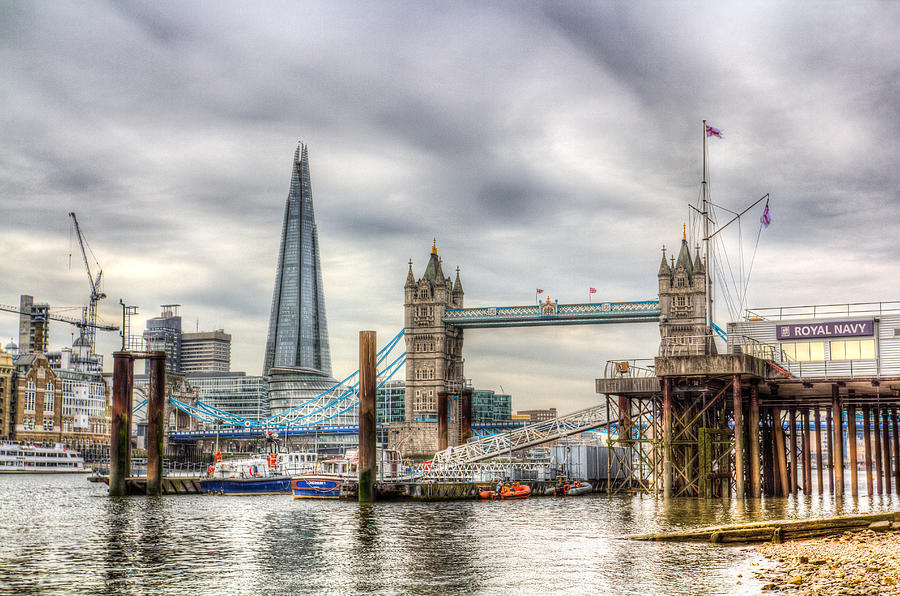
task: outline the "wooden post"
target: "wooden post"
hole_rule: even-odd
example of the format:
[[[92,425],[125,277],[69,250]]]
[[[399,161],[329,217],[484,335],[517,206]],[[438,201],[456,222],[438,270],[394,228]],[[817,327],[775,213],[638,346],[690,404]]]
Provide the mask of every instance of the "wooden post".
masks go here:
[[[780,408],[775,407],[773,410],[773,429],[775,440],[775,451],[776,469],[780,483],[781,496],[787,496],[789,492],[788,477],[786,467],[786,458],[784,432]]]
[[[883,477],[883,467],[880,424],[880,408],[877,404],[873,409],[873,426],[874,448],[874,452],[876,475],[876,489],[878,494],[883,494],[884,490]]]
[[[900,493],[900,432],[898,432],[900,425],[898,422],[898,412],[895,407],[891,412],[893,431],[893,440],[895,463],[894,467],[896,488],[898,493]]]
[[[376,498],[375,485],[377,473],[376,424],[376,331],[359,331],[359,397],[358,498],[359,502],[374,502]]]
[[[891,454],[892,450],[891,445],[889,408],[882,408],[883,434],[883,439],[882,448],[884,465],[883,463],[884,473],[886,494],[890,495],[892,492],[892,469]]]
[[[873,492],[872,454],[871,445],[870,406],[863,406],[864,450],[867,495],[871,496]]]
[[[758,384],[754,383],[750,385],[750,400],[748,416],[749,444],[749,471],[750,491],[752,498],[761,498],[761,493],[760,482],[761,478],[760,463],[760,438],[759,427],[760,423],[759,408],[759,399]]]
[[[834,494],[835,490],[834,477],[834,454],[833,452],[834,446],[832,426],[832,409],[828,407],[825,408],[826,420],[826,431],[825,438],[827,445],[825,450],[826,460],[826,467],[829,489],[830,494]]]
[[[472,399],[473,393],[472,389],[463,389],[460,394],[460,429],[461,441],[464,445],[473,436],[472,427]]]
[[[821,443],[821,425],[820,410],[818,404],[814,408],[815,436],[815,446],[817,454],[817,470],[818,494],[823,494],[824,490],[824,456]]]
[[[803,455],[804,462],[804,491],[806,495],[812,495],[812,489],[811,446],[812,434],[811,436],[810,413],[808,408],[805,407],[802,415],[804,428],[804,443],[805,443]]]
[[[155,351],[150,355],[150,367],[148,400],[147,447],[147,464],[146,495],[151,496],[158,496],[162,494],[163,454],[165,430],[164,425],[165,392],[166,374],[165,370],[166,356],[165,351]]]
[[[672,407],[671,384],[671,377],[663,377],[663,482],[664,498],[672,498],[673,492],[672,445],[671,447],[672,435]]]
[[[790,453],[789,451],[791,473],[790,474],[791,494],[796,495],[798,491],[797,449],[797,427],[797,423],[796,408],[791,407],[789,411],[790,435]]]
[[[438,443],[437,450],[442,451],[448,448],[449,407],[448,409],[449,399],[449,394],[445,391],[439,391],[437,395],[437,419]]]
[[[110,473],[109,496],[126,496],[126,480],[130,473],[131,408],[130,404],[133,385],[133,356],[127,352],[114,352],[113,393],[110,432]]]
[[[852,497],[858,497],[858,478],[857,445],[856,408],[854,404],[848,404],[848,412],[847,416],[848,424],[848,443],[850,471],[851,493]]]
[[[736,486],[736,497],[739,499],[745,499],[744,478],[744,454],[743,435],[744,431],[742,415],[742,401],[740,375],[733,375],[734,435],[735,449],[734,447]]]
[[[834,458],[833,463],[833,467],[835,494],[839,497],[843,497],[844,492],[843,435],[843,427],[842,404],[838,385],[832,384],[833,433],[832,437]]]

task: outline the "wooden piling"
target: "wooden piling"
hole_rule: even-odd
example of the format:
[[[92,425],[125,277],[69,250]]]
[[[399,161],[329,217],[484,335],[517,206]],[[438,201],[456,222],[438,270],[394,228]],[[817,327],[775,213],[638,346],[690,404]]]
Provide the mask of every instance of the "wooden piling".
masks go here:
[[[472,402],[473,392],[471,388],[461,390],[460,399],[460,429],[461,441],[463,444],[469,441],[473,437],[472,424]]]
[[[790,449],[789,453],[790,463],[790,476],[791,494],[796,495],[798,491],[797,449],[797,423],[796,408],[791,407],[789,411],[790,435]]]
[[[444,391],[439,391],[437,395],[437,422],[438,442],[437,451],[448,449],[449,410],[448,406],[449,402],[449,394]]]
[[[812,494],[811,486],[812,482],[811,455],[811,438],[810,415],[809,409],[805,408],[802,415],[803,420],[804,432],[803,466],[804,468],[804,493],[808,495]]]
[[[867,495],[873,495],[873,490],[872,454],[871,444],[870,415],[870,406],[863,406],[864,450]]]
[[[734,438],[735,446],[734,450],[735,464],[735,474],[736,478],[735,485],[737,498],[742,500],[745,496],[744,473],[744,454],[743,435],[744,431],[742,415],[742,401],[740,375],[733,375],[734,432]]]
[[[873,426],[874,448],[874,452],[876,476],[876,490],[878,494],[883,494],[884,490],[883,475],[883,465],[881,439],[880,424],[880,407],[876,405],[873,409]]]
[[[832,417],[832,408],[825,407],[826,417],[826,433],[825,438],[827,445],[825,450],[826,460],[826,466],[829,489],[830,494],[835,494],[834,473],[834,455],[833,451],[834,447]]]
[[[113,394],[110,431],[110,473],[109,496],[123,496],[127,495],[126,480],[130,473],[131,404],[130,406],[133,378],[133,356],[127,352],[114,352]]]
[[[359,397],[358,494],[358,502],[373,502],[375,498],[375,485],[377,472],[376,431],[376,331],[359,331]]]
[[[832,388],[833,432],[833,448],[834,458],[833,462],[835,494],[841,498],[844,493],[844,462],[843,439],[843,427],[842,402],[839,391],[838,385],[834,384]]]
[[[824,456],[821,443],[821,422],[819,406],[815,406],[814,410],[815,436],[815,445],[817,456],[817,470],[818,494],[823,494],[824,490]]]
[[[898,423],[898,412],[896,408],[891,410],[891,414],[893,430],[893,450],[895,459],[894,463],[895,485],[898,493],[900,493],[900,431],[900,423]]]
[[[664,377],[663,382],[663,486],[664,498],[672,498],[673,492],[672,445],[671,447],[672,435],[672,410],[671,377]]]
[[[890,432],[890,421],[889,410],[883,407],[882,411],[883,433],[883,439],[882,446],[884,465],[884,474],[886,494],[890,495],[892,492],[892,463],[891,458],[892,450]]]
[[[761,498],[761,493],[760,482],[761,478],[760,465],[760,438],[759,427],[760,423],[759,410],[759,398],[758,385],[755,383],[750,385],[750,400],[748,416],[749,444],[749,472],[750,490],[752,498]]]
[[[780,485],[780,496],[787,496],[789,492],[788,477],[786,467],[786,458],[784,432],[780,408],[775,407],[772,411],[773,415],[773,430],[775,441],[775,454],[776,469]]]
[[[164,420],[166,374],[165,368],[166,354],[163,350],[151,353],[150,360],[147,425],[147,466],[146,495],[151,496],[160,496],[162,492],[163,459],[164,439],[165,435]]]
[[[847,412],[848,430],[848,444],[851,488],[851,495],[858,498],[858,473],[857,450],[856,406],[852,404],[848,404]]]

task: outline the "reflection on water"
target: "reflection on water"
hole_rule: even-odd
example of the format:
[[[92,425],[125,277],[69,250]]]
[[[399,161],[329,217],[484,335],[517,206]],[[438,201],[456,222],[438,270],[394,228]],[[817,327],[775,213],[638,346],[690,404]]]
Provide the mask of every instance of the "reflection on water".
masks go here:
[[[749,565],[762,559],[739,548],[697,544],[635,542],[625,538],[630,534],[767,519],[811,517],[900,508],[898,495],[835,501],[826,496],[744,501],[676,499],[666,503],[651,496],[592,496],[564,499],[542,498],[503,502],[395,502],[368,504],[349,502],[293,500],[290,496],[218,497],[201,495],[155,498],[107,498],[105,486],[87,483],[82,475],[62,476],[0,476],[0,591],[48,591],[56,593],[245,593],[251,591],[349,593],[494,593],[502,591],[621,594],[741,593],[758,588]]]

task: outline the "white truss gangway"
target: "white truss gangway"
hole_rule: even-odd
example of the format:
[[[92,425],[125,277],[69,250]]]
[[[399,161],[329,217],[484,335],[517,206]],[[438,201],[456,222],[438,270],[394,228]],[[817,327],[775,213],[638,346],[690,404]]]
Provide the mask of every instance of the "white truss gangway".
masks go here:
[[[436,453],[432,461],[431,469],[436,472],[443,467],[454,467],[459,465],[479,462],[552,441],[567,436],[606,426],[608,423],[605,404],[581,410],[570,414],[472,441],[460,446],[452,447]]]

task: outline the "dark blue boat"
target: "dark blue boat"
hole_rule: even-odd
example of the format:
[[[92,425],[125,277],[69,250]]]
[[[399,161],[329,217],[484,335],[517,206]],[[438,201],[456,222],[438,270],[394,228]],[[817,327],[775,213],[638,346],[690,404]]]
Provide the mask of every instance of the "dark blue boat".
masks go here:
[[[344,479],[337,477],[330,477],[322,475],[306,475],[291,480],[290,487],[294,498],[339,498],[341,493],[341,487]]]
[[[291,476],[265,476],[245,478],[207,478],[199,480],[203,492],[209,494],[238,495],[267,494],[291,494]]]

